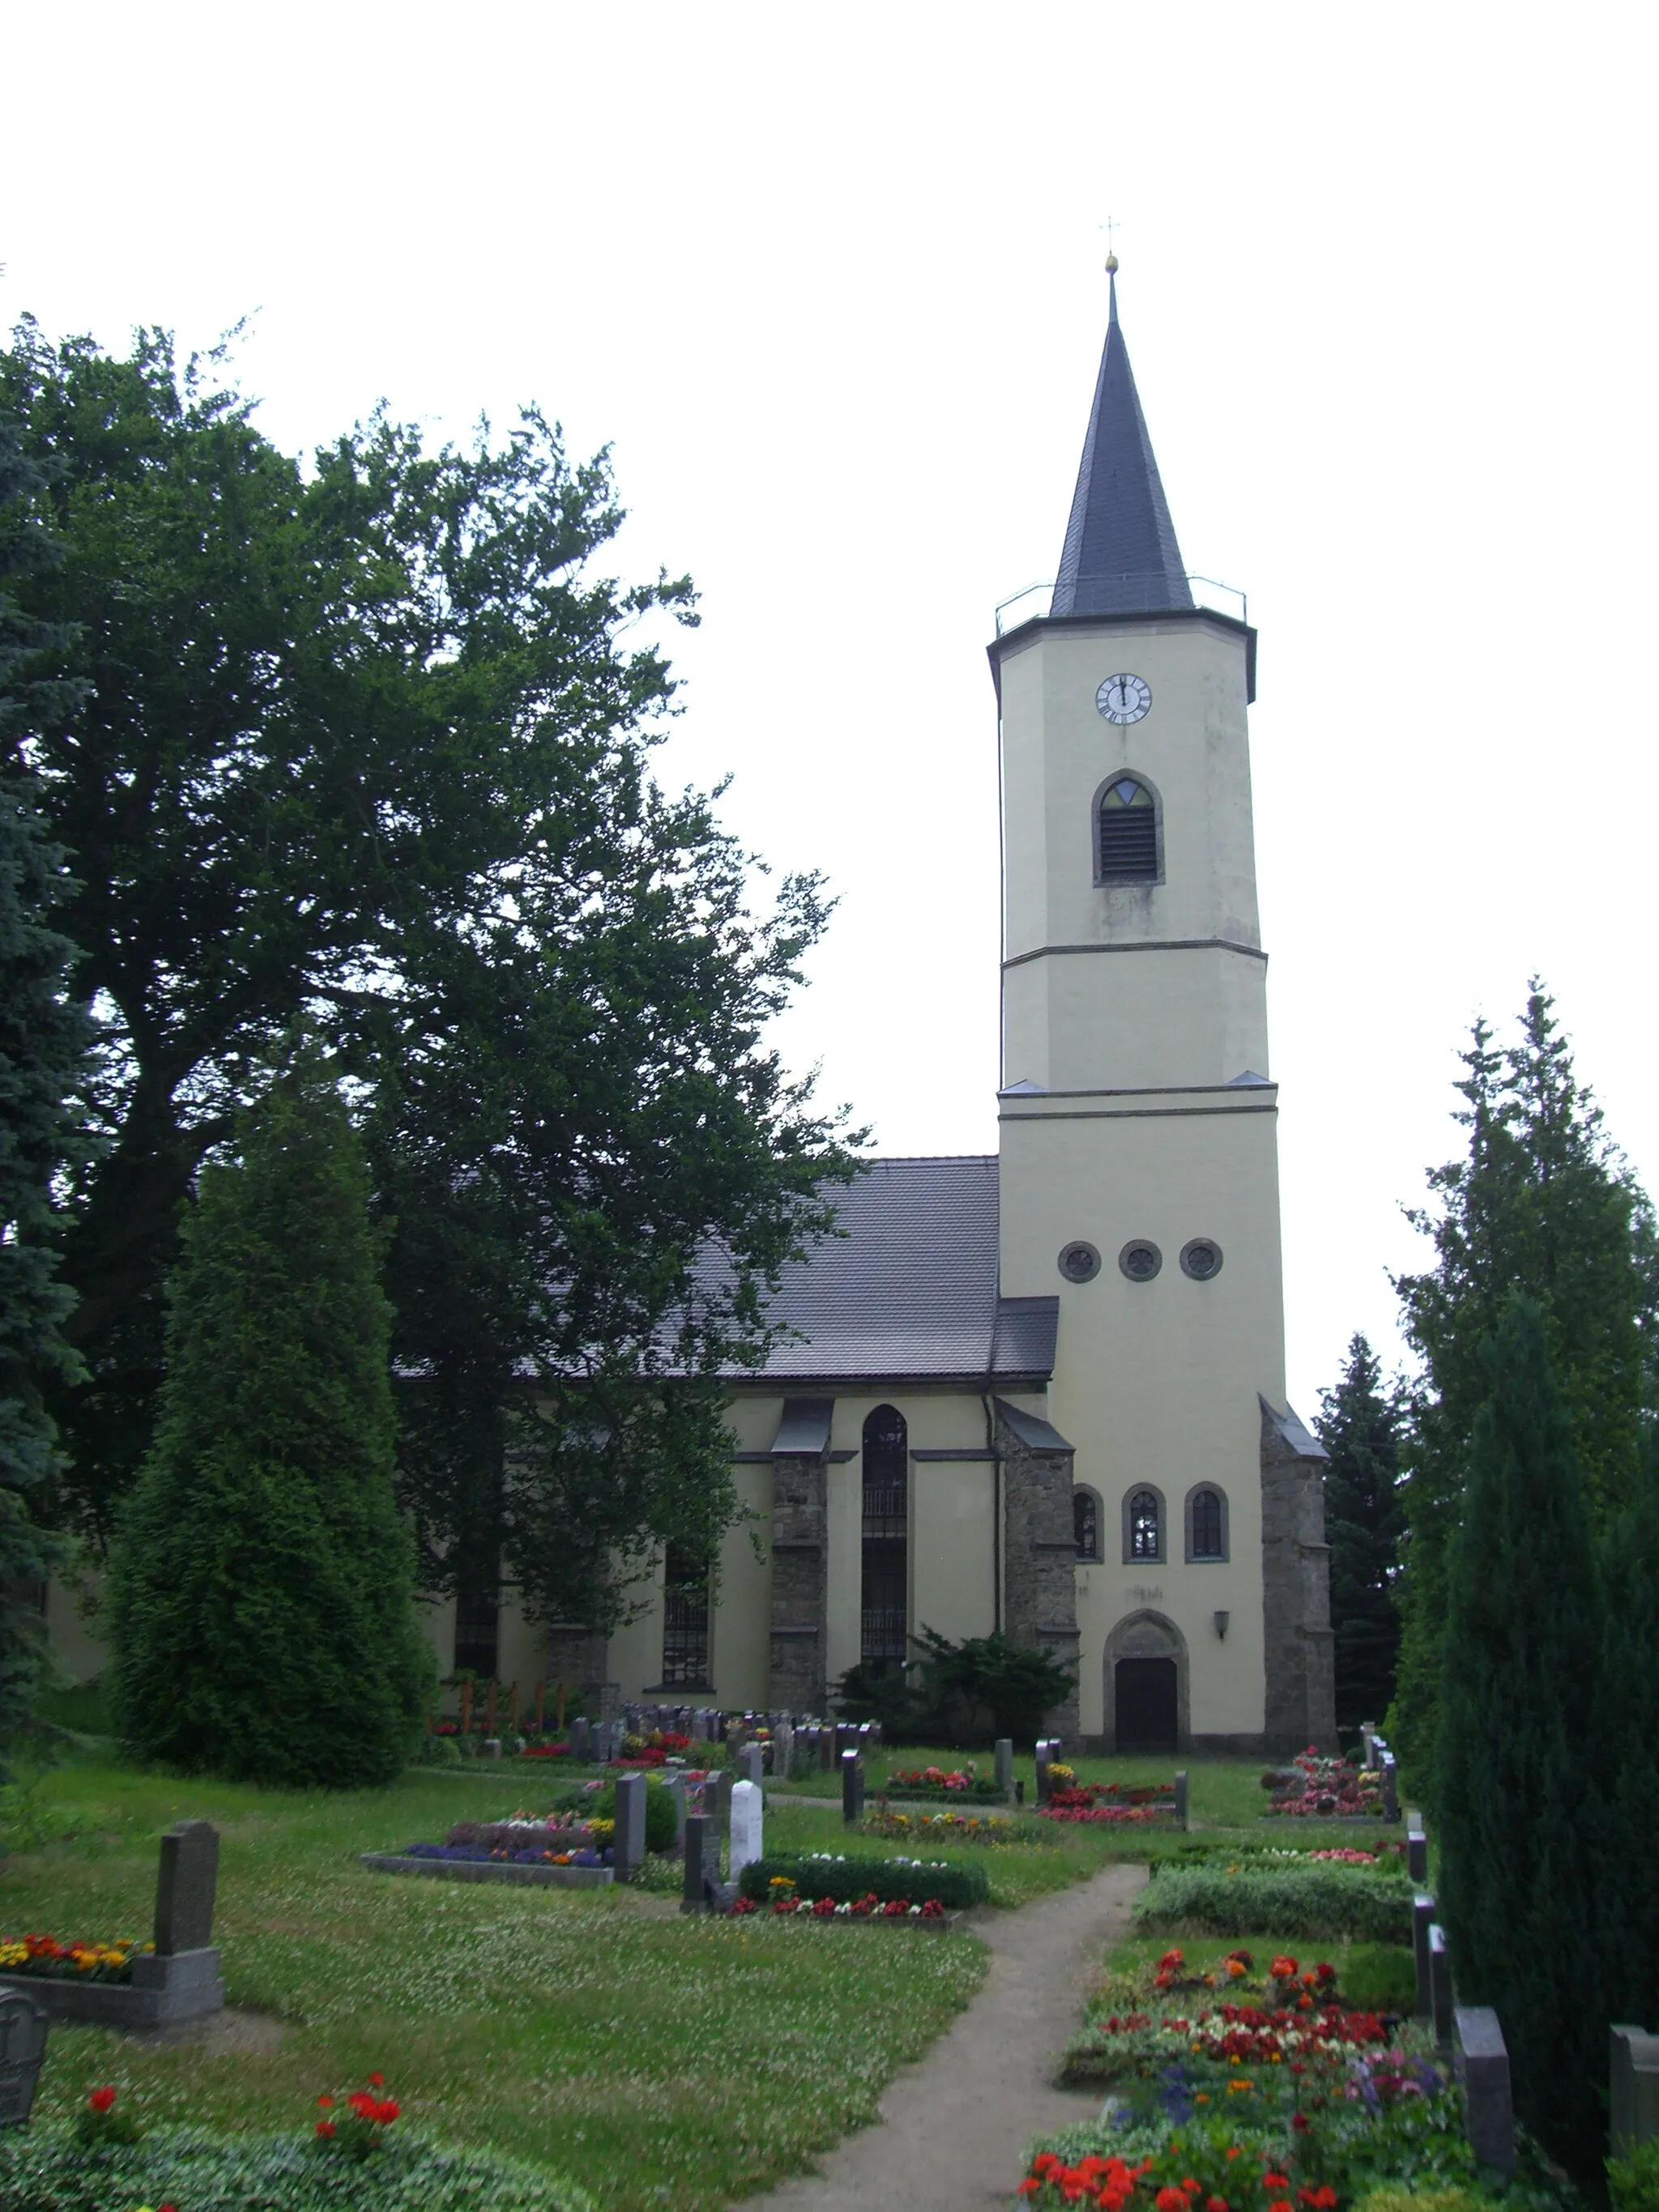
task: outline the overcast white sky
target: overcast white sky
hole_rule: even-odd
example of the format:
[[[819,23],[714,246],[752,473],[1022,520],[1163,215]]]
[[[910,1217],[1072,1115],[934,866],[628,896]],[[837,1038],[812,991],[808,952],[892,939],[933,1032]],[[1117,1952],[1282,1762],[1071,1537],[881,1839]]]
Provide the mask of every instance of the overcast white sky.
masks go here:
[[[1115,216],[1125,331],[1188,567],[1244,587],[1262,642],[1254,742],[1258,852],[1281,1128],[1291,1399],[1308,1414],[1356,1327],[1395,1353],[1389,1271],[1414,1252],[1399,1211],[1449,1148],[1455,1052],[1476,1012],[1507,1019],[1535,969],[1548,979],[1615,1134],[1650,1182],[1659,1179],[1650,1004],[1655,851],[1652,13],[1632,6],[976,5],[808,5],[114,7],[100,3],[9,17],[0,311],[119,343],[143,320],[199,343],[257,309],[243,372],[278,441],[303,450],[386,399],[446,436],[532,398],[564,422],[575,453],[610,441],[629,517],[617,565],[694,574],[705,625],[676,646],[687,709],[660,758],[671,783],[734,775],[726,818],[777,867],[821,867],[842,904],[784,1043],[894,1152],[990,1150],[995,1143],[997,889],[994,702],[983,653],[998,600],[1054,570],[1104,324],[1103,220]]]

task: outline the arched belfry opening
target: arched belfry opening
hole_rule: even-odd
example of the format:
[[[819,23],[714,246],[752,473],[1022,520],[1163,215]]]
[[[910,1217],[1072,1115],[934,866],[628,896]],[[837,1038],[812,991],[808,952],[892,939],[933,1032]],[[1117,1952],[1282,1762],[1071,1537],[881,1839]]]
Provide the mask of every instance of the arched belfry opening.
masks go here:
[[[883,1672],[903,1667],[908,1653],[908,1428],[903,1416],[891,1405],[881,1405],[866,1416],[862,1435],[862,1543],[860,1665]]]

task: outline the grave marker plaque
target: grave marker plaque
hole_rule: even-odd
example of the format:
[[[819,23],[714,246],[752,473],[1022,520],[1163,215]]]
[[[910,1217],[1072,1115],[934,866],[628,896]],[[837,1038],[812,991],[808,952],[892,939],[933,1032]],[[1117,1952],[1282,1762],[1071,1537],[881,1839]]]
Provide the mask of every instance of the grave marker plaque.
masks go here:
[[[997,1789],[1006,1796],[1011,1794],[1013,1777],[1013,1744],[1012,1739],[1003,1738],[996,1741],[994,1753],[994,1773]]]
[[[1413,1881],[1419,1884],[1426,1884],[1428,1871],[1426,1833],[1420,1826],[1413,1826],[1407,1828],[1407,1870]]]
[[[645,1853],[647,1782],[643,1774],[631,1773],[619,1777],[616,1787],[616,1821],[613,1844],[615,1875],[618,1881],[629,1880],[640,1869]]]
[[[842,1810],[843,1822],[848,1826],[855,1826],[863,1816],[865,1791],[865,1773],[857,1752],[850,1749],[842,1753]]]
[[[206,1948],[210,1944],[215,1909],[219,1839],[216,1830],[206,1820],[189,1820],[164,1833],[161,1840],[154,1935],[155,1953],[162,1956]]]
[[[1516,2147],[1509,2057],[1496,2011],[1490,2008],[1457,2007],[1454,2008],[1457,2073],[1465,2092],[1467,2135],[1478,2164],[1509,2178],[1514,2173]]]

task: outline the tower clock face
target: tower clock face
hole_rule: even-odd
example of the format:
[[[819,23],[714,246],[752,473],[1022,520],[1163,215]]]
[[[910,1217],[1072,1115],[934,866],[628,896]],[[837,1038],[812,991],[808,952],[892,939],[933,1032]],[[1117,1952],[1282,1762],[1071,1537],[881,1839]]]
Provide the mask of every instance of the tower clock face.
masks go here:
[[[1109,676],[1099,685],[1096,696],[1097,708],[1103,717],[1114,725],[1134,724],[1145,716],[1152,702],[1150,687],[1141,677],[1130,673],[1119,673]]]

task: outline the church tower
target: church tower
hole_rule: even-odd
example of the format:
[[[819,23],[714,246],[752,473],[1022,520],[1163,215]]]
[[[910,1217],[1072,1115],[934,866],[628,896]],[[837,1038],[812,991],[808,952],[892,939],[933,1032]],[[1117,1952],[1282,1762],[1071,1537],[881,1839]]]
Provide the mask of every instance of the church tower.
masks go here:
[[[1255,634],[1243,620],[1194,603],[1118,321],[1114,259],[1109,325],[1050,612],[1000,635],[990,650],[1000,706],[1003,817],[1002,1076],[1000,1099],[1000,1291],[1005,1297],[1060,1297],[1054,1376],[1037,1411],[1072,1458],[1080,1732],[1104,1747],[1286,1750],[1334,1741],[1320,1448],[1286,1407],[1275,1121],[1256,894],[1246,708],[1255,695]]]

